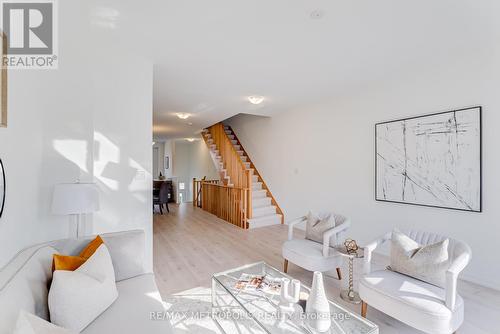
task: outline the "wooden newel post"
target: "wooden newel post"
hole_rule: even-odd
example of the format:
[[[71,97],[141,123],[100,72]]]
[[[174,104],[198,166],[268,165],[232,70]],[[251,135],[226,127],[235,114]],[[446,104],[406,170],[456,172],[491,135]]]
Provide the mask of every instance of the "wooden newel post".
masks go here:
[[[197,206],[198,202],[198,197],[197,199],[198,193],[198,189],[196,187],[196,178],[193,178],[193,188],[192,186],[193,192],[193,206]]]
[[[248,197],[248,209],[247,207],[248,213],[247,218],[250,219],[251,219],[253,215],[252,214],[252,175],[250,171],[251,170],[246,170],[247,176]]]

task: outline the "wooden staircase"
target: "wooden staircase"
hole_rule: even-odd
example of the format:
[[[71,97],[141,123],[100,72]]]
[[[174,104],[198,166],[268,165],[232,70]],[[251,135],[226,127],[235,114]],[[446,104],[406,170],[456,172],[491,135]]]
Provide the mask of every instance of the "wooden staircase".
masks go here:
[[[210,151],[212,158],[220,176],[220,183],[193,180],[195,197],[193,203],[214,214],[230,222],[243,228],[255,228],[284,223],[284,216],[282,211],[263,179],[241,144],[231,127],[218,123],[204,130],[202,135]]]

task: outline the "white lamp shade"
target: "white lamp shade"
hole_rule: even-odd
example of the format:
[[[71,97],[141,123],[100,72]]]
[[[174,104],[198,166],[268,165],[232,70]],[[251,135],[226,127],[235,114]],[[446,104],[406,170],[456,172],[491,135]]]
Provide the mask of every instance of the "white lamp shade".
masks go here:
[[[82,214],[90,213],[98,211],[100,209],[99,204],[99,194],[97,186],[92,183],[74,183],[72,184],[60,184],[56,185],[53,193],[52,210],[53,213],[59,215]]]

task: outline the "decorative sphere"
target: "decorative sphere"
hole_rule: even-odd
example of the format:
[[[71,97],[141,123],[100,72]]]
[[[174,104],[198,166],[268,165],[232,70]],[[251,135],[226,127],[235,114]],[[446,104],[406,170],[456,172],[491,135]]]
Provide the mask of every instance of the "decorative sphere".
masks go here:
[[[344,245],[346,248],[348,254],[356,253],[357,252],[359,248],[355,240],[350,239],[346,239],[344,243]]]

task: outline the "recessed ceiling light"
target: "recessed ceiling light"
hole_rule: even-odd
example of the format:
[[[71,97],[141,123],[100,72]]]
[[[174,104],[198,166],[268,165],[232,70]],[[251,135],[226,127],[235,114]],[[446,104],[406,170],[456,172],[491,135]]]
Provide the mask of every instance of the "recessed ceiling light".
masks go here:
[[[176,116],[181,119],[185,119],[184,120],[190,117],[190,114],[186,113],[177,113]]]
[[[248,99],[250,103],[257,105],[263,102],[264,101],[264,97],[262,96],[249,96]]]
[[[318,9],[311,12],[310,17],[312,19],[320,19],[324,17],[325,13],[323,10],[319,9]]]
[[[187,138],[185,139],[189,142],[193,142],[196,140],[193,138]]]

